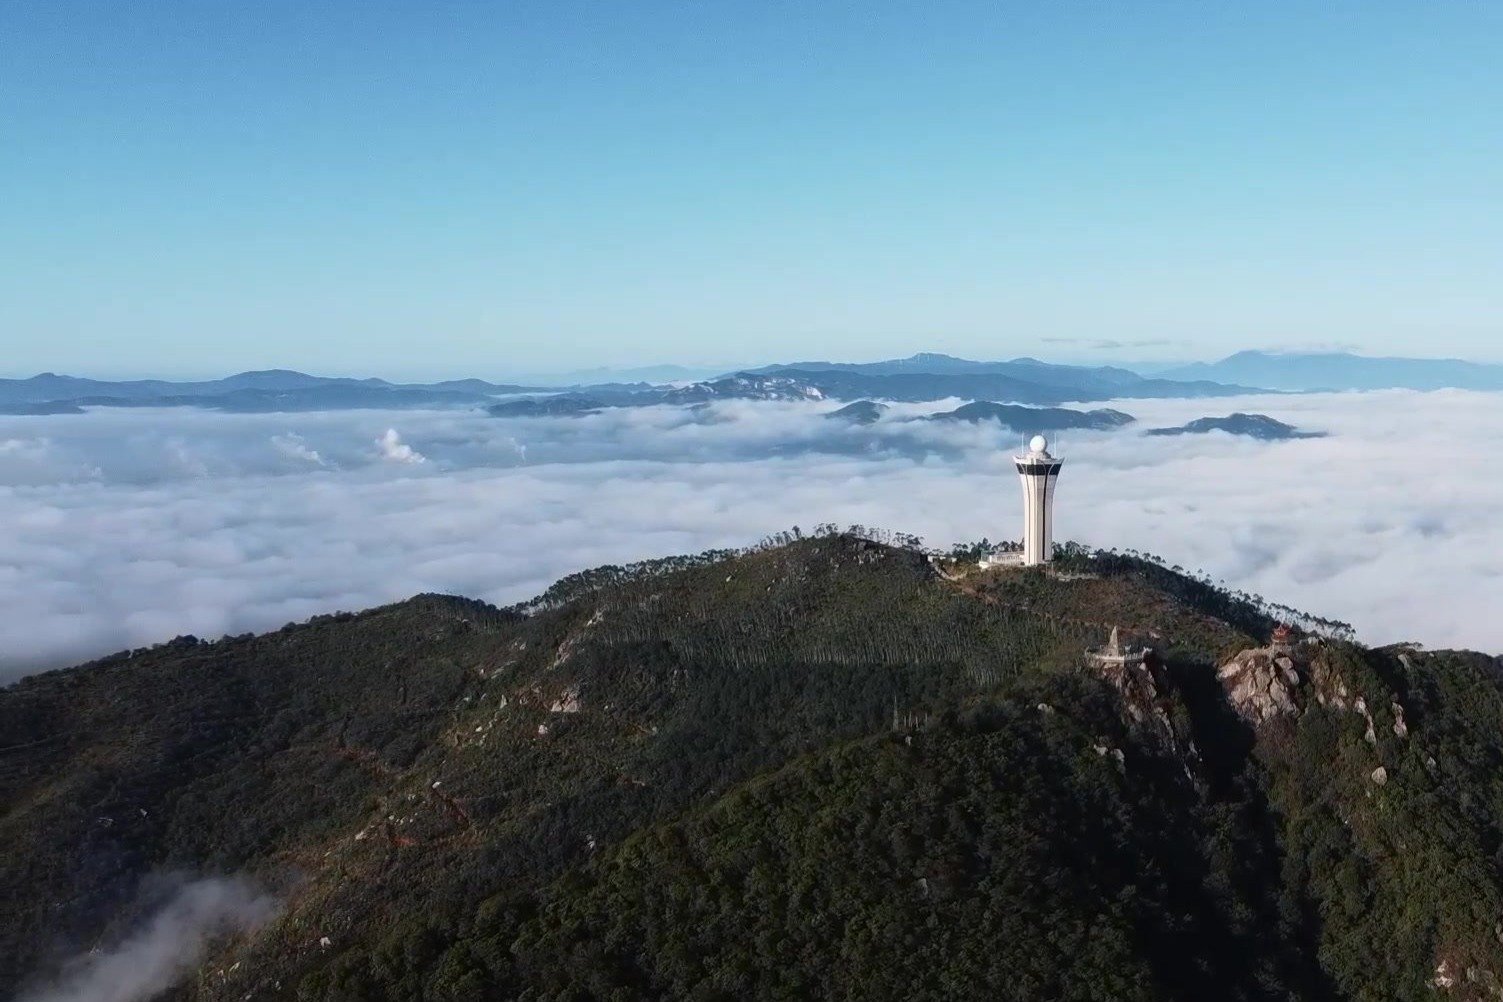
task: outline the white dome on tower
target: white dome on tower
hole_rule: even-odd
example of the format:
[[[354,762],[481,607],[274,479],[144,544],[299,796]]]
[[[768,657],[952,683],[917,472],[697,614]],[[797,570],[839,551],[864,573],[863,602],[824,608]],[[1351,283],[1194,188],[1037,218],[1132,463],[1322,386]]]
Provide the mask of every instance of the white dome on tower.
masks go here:
[[[1044,435],[1035,435],[1029,443],[1030,450],[1035,453],[1043,453],[1047,452],[1048,442]]]

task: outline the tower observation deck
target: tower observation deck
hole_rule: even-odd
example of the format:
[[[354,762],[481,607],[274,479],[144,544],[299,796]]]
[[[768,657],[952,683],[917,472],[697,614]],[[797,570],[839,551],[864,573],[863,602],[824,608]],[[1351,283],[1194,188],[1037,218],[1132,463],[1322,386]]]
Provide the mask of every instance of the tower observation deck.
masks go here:
[[[1023,488],[1025,513],[1023,545],[1023,565],[1036,565],[1053,560],[1053,509],[1055,486],[1063,463],[1048,452],[1048,440],[1041,434],[1033,438],[1025,455],[1014,457]]]

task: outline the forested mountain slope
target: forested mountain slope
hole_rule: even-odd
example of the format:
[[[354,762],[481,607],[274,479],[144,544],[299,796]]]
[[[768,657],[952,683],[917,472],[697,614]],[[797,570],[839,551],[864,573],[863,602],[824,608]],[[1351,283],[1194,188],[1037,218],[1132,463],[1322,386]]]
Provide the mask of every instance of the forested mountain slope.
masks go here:
[[[1328,637],[1264,651],[1275,611],[1141,558],[1070,550],[1053,570],[990,570],[848,535],[822,535],[740,554],[718,553],[575,575],[518,610],[437,596],[209,644],[190,639],[24,680],[0,693],[0,885],[14,890],[0,916],[0,995],[82,949],[108,948],[156,907],[142,883],[156,873],[247,875],[274,892],[280,907],[273,920],[224,939],[172,992],[180,998],[415,999],[684,997],[1350,999],[1499,997],[1503,960],[1503,694],[1497,661],[1484,655],[1375,649]],[[1101,673],[1081,657],[1115,625],[1155,650],[1144,669]]]

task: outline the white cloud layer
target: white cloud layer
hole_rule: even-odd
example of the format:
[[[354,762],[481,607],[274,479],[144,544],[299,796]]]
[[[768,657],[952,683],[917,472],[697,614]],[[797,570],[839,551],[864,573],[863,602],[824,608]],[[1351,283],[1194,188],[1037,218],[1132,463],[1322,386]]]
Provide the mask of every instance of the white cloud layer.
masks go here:
[[[559,576],[586,566],[750,542],[793,523],[857,522],[919,532],[932,544],[1018,534],[1020,499],[1009,456],[1017,437],[994,427],[886,420],[866,429],[824,419],[832,404],[736,403],[694,411],[666,408],[610,411],[581,418],[498,419],[456,411],[235,415],[183,410],[98,411],[82,416],[0,418],[0,668],[0,678],[187,633],[209,637],[269,628],[334,609],[356,609],[433,589],[507,603],[531,597]],[[1503,394],[1393,392],[1205,401],[1126,401],[1113,404],[1140,417],[1138,431],[1064,434],[1060,445],[1067,462],[1057,505],[1060,535],[1094,545],[1144,549],[1272,599],[1353,622],[1368,643],[1405,639],[1503,652],[1503,410]],[[1145,439],[1139,429],[1238,409],[1262,412],[1332,437],[1270,444],[1218,435]],[[894,408],[899,417],[954,405]]]

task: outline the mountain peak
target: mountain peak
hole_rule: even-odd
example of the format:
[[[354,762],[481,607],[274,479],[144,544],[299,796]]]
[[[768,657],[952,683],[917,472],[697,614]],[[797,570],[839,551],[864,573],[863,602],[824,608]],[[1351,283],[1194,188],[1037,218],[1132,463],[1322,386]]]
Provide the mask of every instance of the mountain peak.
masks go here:
[[[585,570],[513,610],[437,595],[211,643],[186,638],[0,688],[0,794],[10,806],[0,884],[16,890],[0,921],[0,993],[11,993],[47,956],[49,928],[94,945],[151,905],[136,892],[158,864],[247,875],[285,893],[280,914],[216,945],[201,971],[188,971],[173,998],[394,999],[548,997],[751,997],[766,983],[799,997],[938,998],[948,982],[1001,998],[1148,999],[1338,997],[1423,997],[1440,957],[1484,980],[1503,970],[1493,924],[1503,885],[1488,862],[1503,830],[1503,801],[1492,772],[1503,744],[1486,713],[1496,702],[1496,664],[1485,656],[1358,648],[1333,624],[1216,587],[1150,559],[1065,545],[1052,568],[978,568],[985,542],[940,556],[905,534],[827,527],[778,533],[759,546]],[[1087,658],[1116,628],[1152,650],[1103,671]],[[1287,662],[1274,627],[1284,620],[1310,635]],[[1391,943],[1380,955],[1343,944]]]

